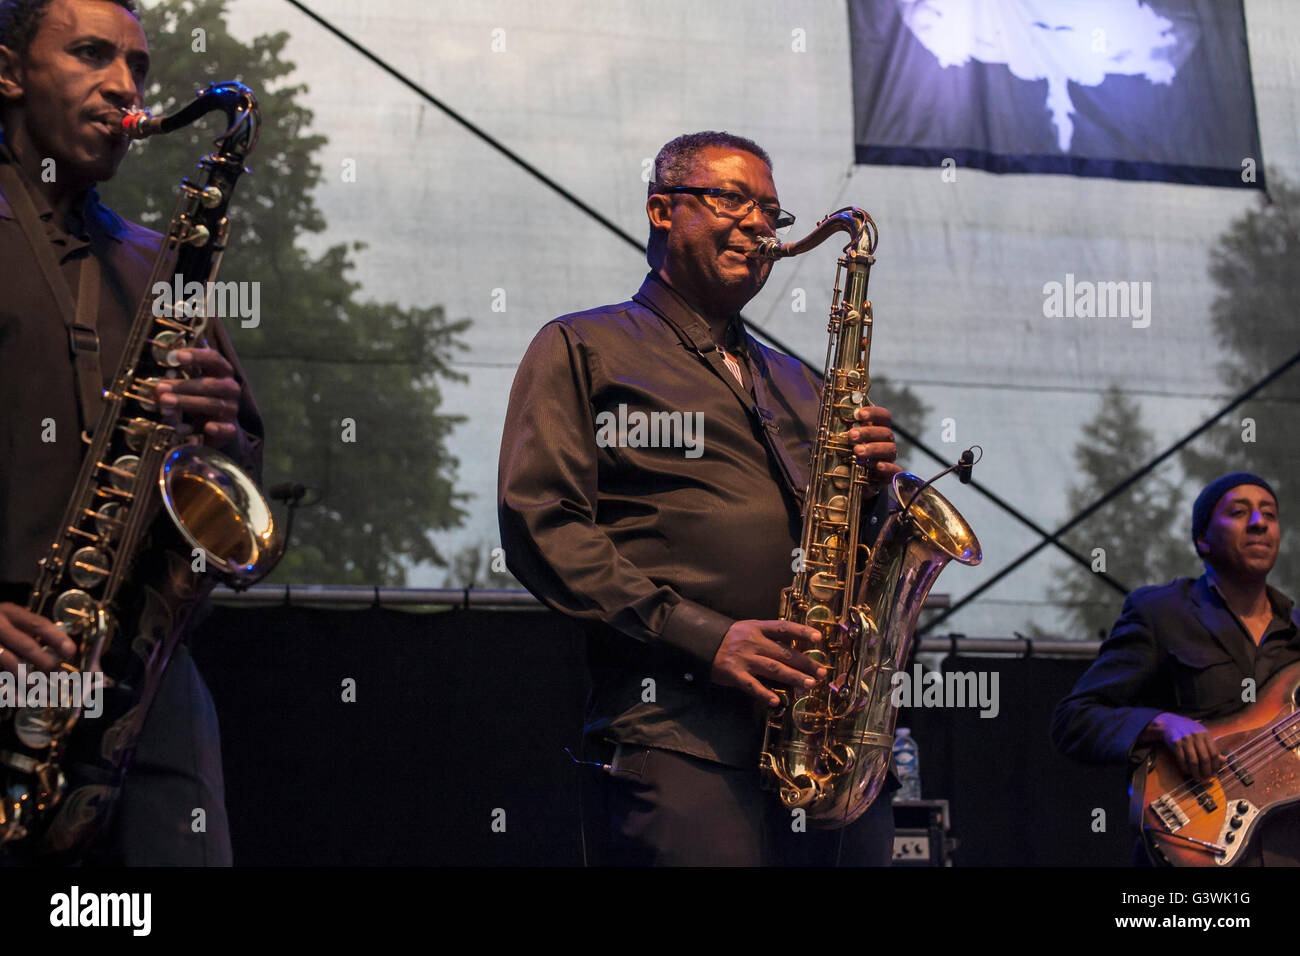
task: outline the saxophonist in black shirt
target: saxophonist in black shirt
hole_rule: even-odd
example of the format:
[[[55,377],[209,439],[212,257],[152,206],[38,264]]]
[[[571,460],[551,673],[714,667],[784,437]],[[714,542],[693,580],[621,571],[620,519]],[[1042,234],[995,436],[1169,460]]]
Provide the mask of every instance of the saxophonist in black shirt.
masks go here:
[[[587,634],[592,683],[583,748],[592,764],[582,807],[589,862],[629,865],[888,864],[892,853],[892,807],[884,798],[841,833],[798,832],[774,795],[760,790],[757,757],[763,736],[762,710],[776,700],[764,682],[805,687],[825,669],[779,642],[793,636],[820,639],[814,629],[777,619],[780,590],[789,585],[801,530],[800,504],[822,387],[802,364],[753,340],[738,315],[764,285],[772,263],[750,257],[757,240],[794,221],[780,206],[768,156],[755,142],[726,133],[704,132],[677,137],[658,153],[647,201],[650,273],[630,301],[558,318],[541,329],[520,364],[511,394],[499,468],[499,519],[507,563],[518,579],[549,606],[578,620]],[[879,406],[858,410],[854,451],[880,483],[899,471],[889,412]]]
[[[163,237],[117,216],[100,203],[95,185],[112,177],[128,150],[121,119],[139,103],[150,65],[148,44],[132,0],[0,0],[0,258],[6,273],[0,292],[0,579],[0,671],[55,672],[78,651],[75,642],[53,624],[23,607],[40,559],[57,535],[81,466],[84,432],[95,425],[99,390],[110,383],[139,304],[145,299],[153,261]],[[73,771],[59,812],[73,833],[108,827],[79,851],[87,861],[122,865],[218,865],[231,863],[216,716],[210,696],[183,643],[173,653],[142,729],[126,782]],[[186,423],[211,446],[254,473],[260,469],[262,424],[227,336],[214,319],[207,330],[212,346],[178,350],[174,361],[191,376],[158,385],[155,396],[163,421]],[[70,336],[64,302],[79,322]],[[0,864],[14,859],[0,846]]]

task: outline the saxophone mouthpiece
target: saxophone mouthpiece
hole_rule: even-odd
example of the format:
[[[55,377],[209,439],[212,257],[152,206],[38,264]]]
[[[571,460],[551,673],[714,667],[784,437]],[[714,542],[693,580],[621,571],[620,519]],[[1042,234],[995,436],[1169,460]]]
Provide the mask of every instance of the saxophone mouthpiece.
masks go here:
[[[757,237],[755,247],[747,254],[748,258],[764,260],[774,260],[785,257],[789,254],[785,249],[780,241],[773,237],[767,236]]]
[[[123,131],[132,139],[144,139],[161,131],[161,119],[153,117],[149,110],[139,109],[131,109],[126,112],[121,121]]]

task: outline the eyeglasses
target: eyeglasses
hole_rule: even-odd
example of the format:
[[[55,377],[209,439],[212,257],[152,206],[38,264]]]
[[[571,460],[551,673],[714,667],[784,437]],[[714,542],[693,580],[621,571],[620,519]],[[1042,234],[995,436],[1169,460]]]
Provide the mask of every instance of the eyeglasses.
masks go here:
[[[660,186],[656,183],[655,192],[667,194],[679,193],[699,196],[715,213],[740,220],[746,217],[752,208],[757,207],[760,213],[774,230],[783,232],[791,227],[795,221],[794,215],[774,204],[765,204],[735,191],[716,187],[678,186]]]

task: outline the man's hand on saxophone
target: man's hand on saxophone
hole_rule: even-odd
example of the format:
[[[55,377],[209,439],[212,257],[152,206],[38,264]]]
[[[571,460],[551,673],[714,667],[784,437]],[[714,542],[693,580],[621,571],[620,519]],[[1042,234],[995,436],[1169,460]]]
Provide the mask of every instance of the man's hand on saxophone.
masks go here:
[[[827,671],[804,654],[778,642],[782,640],[788,644],[798,637],[815,645],[821,641],[821,634],[814,628],[782,620],[746,620],[734,622],[728,630],[713,660],[710,678],[716,684],[738,688],[770,706],[778,705],[779,699],[762,681],[784,684],[794,687],[811,687],[815,678],[824,677]]]
[[[0,602],[0,669],[16,674],[19,662],[29,669],[51,672],[58,670],[60,661],[74,657],[77,649],[75,642],[47,619],[15,604]]]
[[[171,424],[183,421],[202,434],[205,445],[219,447],[234,439],[238,431],[236,421],[243,386],[234,376],[232,366],[219,351],[208,348],[178,349],[176,356],[178,367],[199,377],[163,381],[157,387],[162,418]]]
[[[873,406],[860,407],[856,413],[856,419],[863,424],[849,430],[848,439],[855,443],[853,451],[859,461],[871,463],[867,478],[873,485],[885,483],[903,469],[894,463],[897,456],[897,449],[891,427],[891,414],[884,406]]]

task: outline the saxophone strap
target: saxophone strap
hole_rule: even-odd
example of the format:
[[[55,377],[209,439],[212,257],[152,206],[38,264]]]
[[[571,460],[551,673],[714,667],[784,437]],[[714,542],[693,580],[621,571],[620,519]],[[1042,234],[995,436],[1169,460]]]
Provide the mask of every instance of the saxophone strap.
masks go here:
[[[90,434],[98,420],[102,406],[103,381],[97,325],[100,282],[100,269],[92,247],[87,249],[79,270],[78,293],[74,302],[71,291],[47,237],[40,218],[21,178],[12,164],[0,162],[0,182],[16,219],[26,236],[34,257],[56,301],[67,331],[70,355],[73,361],[79,403],[80,425],[85,434]]]

